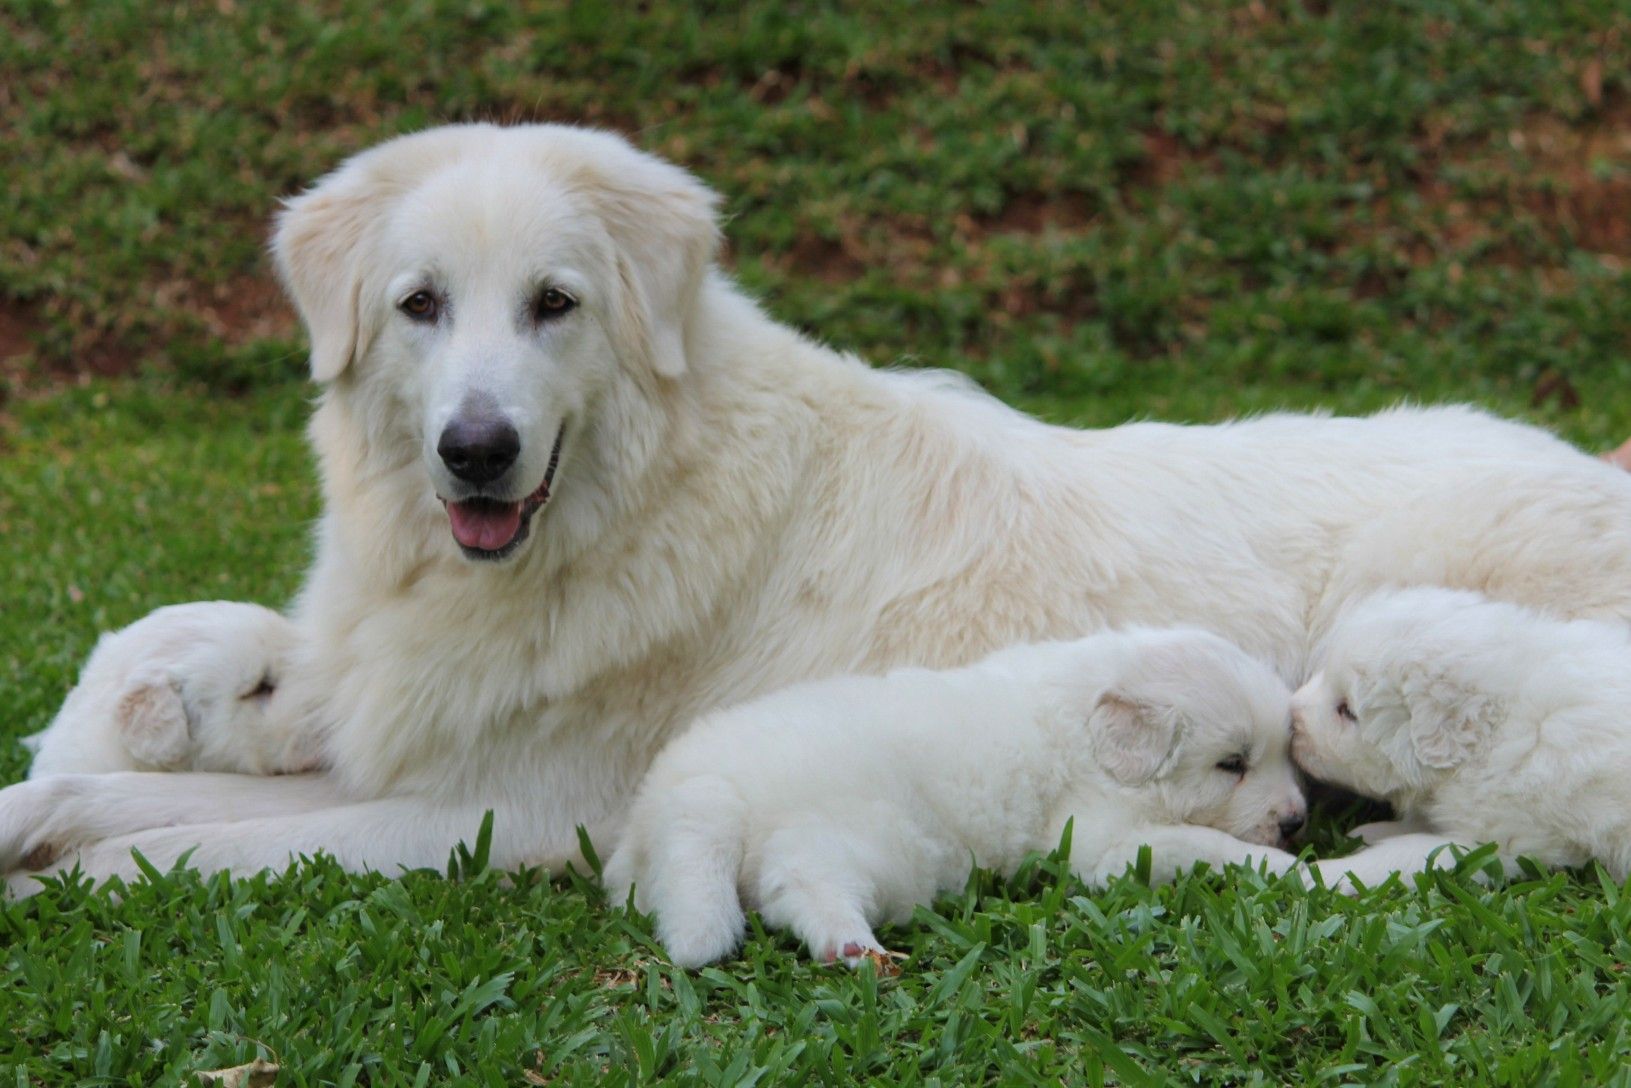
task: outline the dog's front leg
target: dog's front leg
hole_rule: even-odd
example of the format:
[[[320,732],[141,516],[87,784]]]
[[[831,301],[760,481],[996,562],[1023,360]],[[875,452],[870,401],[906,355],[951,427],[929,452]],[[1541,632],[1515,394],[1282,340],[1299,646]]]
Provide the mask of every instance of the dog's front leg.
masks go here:
[[[335,781],[323,774],[265,777],[233,774],[120,772],[94,775],[78,774],[43,776],[0,789],[0,873],[46,867],[62,854],[99,841],[148,829],[181,824],[226,823],[257,817],[304,812],[343,804],[346,797]]]
[[[1290,872],[1299,865],[1296,856],[1277,848],[1247,842],[1215,828],[1185,825],[1138,828],[1119,836],[1109,844],[1096,844],[1072,849],[1071,862],[1074,871],[1089,884],[1102,885],[1134,864],[1142,847],[1149,846],[1151,853],[1151,880],[1165,884],[1203,861],[1216,870],[1231,865],[1259,866],[1266,863],[1269,872],[1279,874]]]
[[[38,877],[62,874],[78,866],[84,874],[100,881],[115,875],[130,880],[140,872],[131,851],[138,851],[151,865],[166,871],[186,855],[188,867],[206,874],[225,870],[242,875],[269,868],[280,869],[306,855],[329,854],[349,871],[380,871],[393,875],[405,869],[442,868],[457,843],[474,843],[489,804],[438,802],[427,797],[401,796],[293,813],[257,817],[226,823],[201,823],[153,828],[92,843],[65,852],[40,870],[12,872],[7,878],[9,894],[19,898],[39,891]],[[540,842],[535,814],[496,810],[489,861],[495,867],[542,866],[558,872],[570,861],[585,867],[575,842]]]

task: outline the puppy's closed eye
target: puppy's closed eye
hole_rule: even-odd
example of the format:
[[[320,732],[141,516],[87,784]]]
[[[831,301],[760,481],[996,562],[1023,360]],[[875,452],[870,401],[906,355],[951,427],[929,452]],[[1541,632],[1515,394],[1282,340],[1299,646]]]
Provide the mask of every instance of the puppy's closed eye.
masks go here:
[[[1241,777],[1245,776],[1248,766],[1246,757],[1240,753],[1219,761],[1215,765],[1216,769]]]
[[[275,690],[275,681],[269,672],[261,678],[255,687],[243,693],[239,698],[243,700],[254,699],[264,701],[269,698]]]
[[[1336,713],[1339,718],[1350,723],[1357,723],[1357,717],[1351,708],[1347,700],[1343,700],[1336,706]]]

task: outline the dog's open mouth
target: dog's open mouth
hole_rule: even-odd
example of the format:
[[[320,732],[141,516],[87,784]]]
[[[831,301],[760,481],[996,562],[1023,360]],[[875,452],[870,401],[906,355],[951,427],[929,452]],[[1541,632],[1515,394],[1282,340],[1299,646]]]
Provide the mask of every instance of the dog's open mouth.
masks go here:
[[[564,432],[564,425],[555,440],[543,481],[538,488],[521,500],[507,501],[481,496],[454,501],[443,500],[448,513],[452,535],[468,558],[495,561],[507,557],[528,537],[531,517],[550,500],[553,480],[559,463]]]

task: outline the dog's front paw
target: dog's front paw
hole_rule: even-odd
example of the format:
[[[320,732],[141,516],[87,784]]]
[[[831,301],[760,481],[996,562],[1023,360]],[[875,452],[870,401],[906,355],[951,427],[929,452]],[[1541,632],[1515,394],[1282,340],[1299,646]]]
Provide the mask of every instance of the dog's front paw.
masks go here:
[[[62,812],[79,790],[79,775],[58,775],[30,779],[0,790],[0,873],[9,873],[18,869],[42,869],[52,864],[72,843],[61,839],[61,832],[66,830]]]

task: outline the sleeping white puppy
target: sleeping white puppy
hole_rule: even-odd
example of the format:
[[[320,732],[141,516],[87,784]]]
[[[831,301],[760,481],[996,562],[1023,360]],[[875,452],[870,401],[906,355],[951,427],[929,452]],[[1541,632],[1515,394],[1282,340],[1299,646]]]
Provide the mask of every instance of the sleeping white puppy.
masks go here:
[[[295,642],[295,628],[277,612],[255,605],[232,602],[200,602],[161,608],[119,631],[102,636],[50,727],[22,740],[34,752],[29,777],[53,774],[191,770],[264,774],[312,770],[321,763],[318,739],[292,726],[273,711],[278,675]]]
[[[1368,885],[1453,857],[1444,847],[1496,843],[1503,862],[1524,854],[1548,865],[1571,866],[1599,859],[1618,881],[1631,873],[1631,637],[1623,623],[1558,619],[1470,592],[1421,588],[1379,592],[1344,613],[1318,653],[1321,671],[1294,695],[1292,752],[1297,762],[1314,776],[1391,803],[1400,820],[1357,830],[1371,846],[1351,856],[1316,862],[1327,883],[1352,890],[1347,873]]]
[[[871,925],[905,917],[940,891],[962,887],[973,864],[1009,873],[1026,853],[1055,847],[1067,820],[1074,818],[1070,862],[1084,879],[1098,884],[1124,871],[1148,843],[1158,880],[1202,862],[1258,864],[1283,873],[1296,863],[1279,845],[1303,826],[1307,809],[1288,755],[1290,691],[1272,671],[1222,639],[1196,629],[1112,631],[1076,641],[1016,646],[956,671],[905,668],[880,677],[844,677],[800,684],[707,717],[661,752],[643,783],[604,877],[611,900],[656,913],[657,934],[676,965],[697,966],[730,954],[744,933],[743,902],[761,911],[768,926],[790,928],[819,960],[849,962],[882,953]]]

